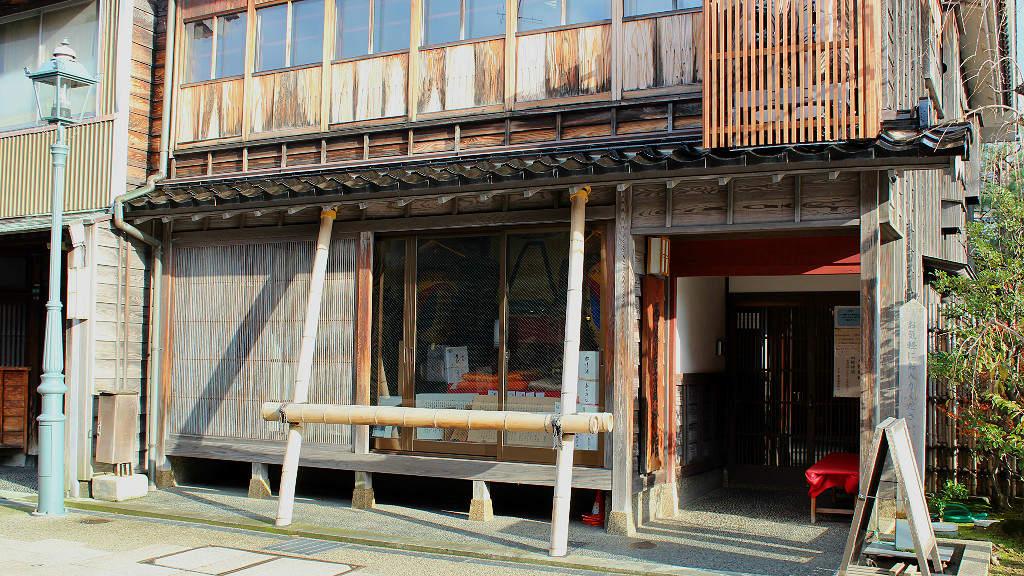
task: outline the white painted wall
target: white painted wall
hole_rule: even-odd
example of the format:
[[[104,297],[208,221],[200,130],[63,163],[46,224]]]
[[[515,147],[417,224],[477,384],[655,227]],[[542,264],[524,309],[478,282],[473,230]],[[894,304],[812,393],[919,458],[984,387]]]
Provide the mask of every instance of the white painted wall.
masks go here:
[[[676,289],[675,316],[676,320],[675,369],[676,374],[722,372],[726,370],[725,357],[716,355],[716,341],[726,339],[726,279],[722,277],[688,277],[676,279]]]
[[[755,276],[729,277],[729,293],[736,293],[805,292],[855,291],[860,290],[860,276],[856,274],[844,274],[840,275],[805,275],[783,276]]]

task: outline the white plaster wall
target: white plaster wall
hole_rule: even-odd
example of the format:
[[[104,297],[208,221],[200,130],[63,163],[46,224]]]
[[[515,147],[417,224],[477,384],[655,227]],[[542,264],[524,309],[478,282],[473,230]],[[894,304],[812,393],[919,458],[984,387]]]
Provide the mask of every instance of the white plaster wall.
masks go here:
[[[676,374],[722,372],[726,369],[725,356],[716,356],[716,341],[726,339],[726,279],[722,277],[688,277],[676,279],[676,291],[675,314],[676,321],[675,370]]]

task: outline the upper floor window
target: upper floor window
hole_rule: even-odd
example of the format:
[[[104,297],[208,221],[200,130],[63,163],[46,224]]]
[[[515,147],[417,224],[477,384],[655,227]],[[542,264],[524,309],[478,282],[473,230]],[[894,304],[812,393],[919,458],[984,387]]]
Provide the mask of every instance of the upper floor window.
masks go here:
[[[624,0],[624,16],[631,16],[648,14],[678,10],[689,8],[698,8],[702,6],[702,0]]]
[[[97,74],[98,34],[98,14],[96,2],[85,2],[57,9],[40,9],[29,12],[22,18],[0,24],[0,92],[3,96],[0,108],[0,130],[29,126],[35,123],[38,117],[32,83],[24,74],[25,66],[34,71],[45,61],[50,59],[53,51],[66,36],[78,59],[91,73]],[[85,105],[86,115],[94,113],[96,106],[95,89]]]
[[[293,66],[298,66],[321,62],[323,57],[324,7],[323,0],[297,0],[256,10],[256,50],[255,71],[259,72]]]
[[[519,0],[518,21],[518,31],[525,31],[611,19],[611,0]]]
[[[491,36],[501,35],[505,34],[505,0],[424,0],[423,9],[424,20],[423,45],[430,45]]]
[[[411,0],[336,0],[338,22],[335,55],[336,59],[352,58],[372,54],[404,50],[409,49]]]
[[[212,79],[243,75],[244,71],[245,53],[245,41],[247,17],[245,11],[221,16],[208,18],[186,24],[186,83],[206,81]]]

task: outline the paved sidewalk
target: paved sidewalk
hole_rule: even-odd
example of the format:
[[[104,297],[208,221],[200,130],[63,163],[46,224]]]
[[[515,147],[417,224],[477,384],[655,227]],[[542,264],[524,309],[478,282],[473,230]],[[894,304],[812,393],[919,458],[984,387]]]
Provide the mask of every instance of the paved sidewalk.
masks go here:
[[[537,574],[574,574],[580,576],[601,576],[594,572],[518,566],[514,564],[398,551],[372,547],[164,520],[135,518],[104,513],[73,511],[63,518],[36,518],[29,515],[30,508],[0,501],[0,572],[6,576],[193,576],[339,576],[351,573],[355,576],[464,576],[498,574],[505,576],[527,576]]]
[[[277,499],[252,500],[241,490],[182,487],[153,493],[142,499],[118,504],[85,499],[68,501],[69,507],[133,516],[192,521],[239,529],[267,538],[300,537],[445,557],[454,562],[512,562],[526,569],[586,570],[629,574],[664,574],[685,575],[734,573],[777,575],[831,575],[837,569],[849,525],[843,521],[809,524],[805,493],[758,491],[726,488],[694,503],[676,518],[663,520],[644,528],[635,538],[615,536],[575,521],[570,525],[570,554],[563,559],[550,558],[546,553],[549,522],[504,516],[487,523],[471,522],[464,511],[432,510],[382,504],[370,511],[350,509],[348,500],[297,499],[293,525],[282,530],[273,525]],[[0,497],[29,504],[35,497],[26,493],[0,492]],[[0,535],[10,538],[4,519],[0,519]]]

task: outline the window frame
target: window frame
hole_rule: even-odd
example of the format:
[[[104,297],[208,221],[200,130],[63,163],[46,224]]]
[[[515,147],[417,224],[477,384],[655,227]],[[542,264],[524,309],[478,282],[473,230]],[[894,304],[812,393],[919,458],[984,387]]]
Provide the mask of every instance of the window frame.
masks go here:
[[[368,4],[368,15],[367,50],[364,54],[353,56],[338,57],[338,52],[340,44],[339,37],[340,28],[342,21],[339,5],[342,0],[325,0],[334,2],[334,41],[330,63],[351,62],[365,59],[403,54],[408,54],[411,48],[411,44],[402,49],[373,52],[375,36],[375,13],[378,0],[366,0]],[[410,29],[406,31],[411,40],[412,18],[410,13]]]
[[[625,11],[625,0],[621,0],[623,3],[623,22],[627,22],[637,20],[650,18],[670,16],[681,14],[702,11],[704,0],[701,0],[700,4],[696,6],[681,8],[676,8],[668,10],[653,12],[648,12],[629,15]]]
[[[293,37],[294,3],[306,0],[283,0],[279,2],[269,2],[254,8],[253,37],[245,43],[247,47],[252,49],[252,76],[258,76],[288,70],[322,66],[324,62],[323,53],[327,37],[327,3],[336,0],[320,0],[323,11],[324,26],[321,32],[320,57],[318,61],[301,64],[293,64],[292,35]],[[259,23],[259,11],[276,6],[286,5],[285,46],[285,66],[263,70],[258,69],[259,63],[259,52],[257,30]]]
[[[426,43],[428,17],[426,9],[422,10],[422,20],[420,30],[420,38],[418,38],[418,46],[423,49],[432,49],[466,43],[474,43],[487,41],[505,37],[505,33],[468,38],[466,36],[466,4],[468,0],[459,0],[460,4],[460,12],[459,39],[445,42],[441,42],[430,44]],[[508,5],[508,0],[504,2],[506,9]],[[506,11],[505,17],[507,21],[508,15]]]
[[[180,72],[184,78],[187,74],[191,62],[190,58],[192,47],[188,31],[190,26],[205,20],[213,20],[210,66],[210,79],[196,80],[189,79],[178,84],[182,87],[187,87],[207,83],[218,82],[242,78],[245,76],[245,69],[244,60],[247,54],[243,48],[243,60],[242,73],[228,76],[216,76],[218,36],[221,19],[233,15],[244,14],[248,18],[248,10],[233,10],[203,15],[183,21],[182,24],[185,28],[185,33],[182,34],[182,59]],[[248,20],[245,28],[248,30]]]
[[[525,30],[520,29],[519,24],[520,16],[517,10],[516,16],[515,31],[516,37],[526,35],[593,26],[602,25],[610,23],[614,20],[614,11],[610,9],[608,18],[597,20],[575,23],[567,23],[568,7],[568,1],[581,1],[579,0],[558,0],[560,8],[560,24],[533,29]],[[622,2],[625,0],[610,0],[609,9],[615,2]]]
[[[99,0],[70,0],[52,5],[34,8],[30,8],[18,13],[0,17],[0,26],[31,18],[39,18],[39,24],[36,31],[37,51],[35,69],[50,59],[52,52],[58,46],[54,46],[48,50],[43,42],[43,15],[72,7],[91,4],[96,6],[96,16],[95,31],[97,42],[97,51],[94,57],[96,61],[96,70],[92,71],[99,80],[91,96],[93,100],[93,108],[83,110],[83,121],[98,117],[105,81],[103,72],[100,68],[103,60],[100,53],[103,42],[103,32],[101,6]],[[35,119],[27,123],[5,126],[0,126],[0,134],[39,127],[47,124],[39,119],[37,109]],[[31,85],[31,81],[26,76],[25,81]],[[78,53],[78,48],[71,46]],[[37,107],[33,101],[33,109]]]

